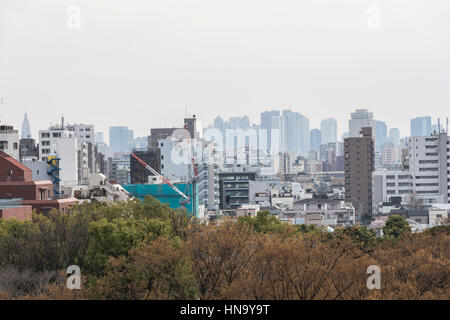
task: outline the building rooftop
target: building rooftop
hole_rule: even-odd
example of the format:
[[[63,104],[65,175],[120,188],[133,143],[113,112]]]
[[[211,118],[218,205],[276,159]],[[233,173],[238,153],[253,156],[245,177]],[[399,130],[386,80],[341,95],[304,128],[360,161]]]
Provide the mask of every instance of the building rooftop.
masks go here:
[[[343,200],[328,198],[306,198],[301,200],[295,201],[295,204],[316,203],[339,203]]]
[[[10,208],[20,206],[22,205],[22,199],[20,198],[15,198],[13,199],[0,199],[0,209],[5,208]]]
[[[21,170],[25,171],[23,172],[29,171],[27,172],[31,172],[31,169],[30,169],[14,158],[5,152],[1,150],[0,151],[0,157],[2,157],[8,161]]]

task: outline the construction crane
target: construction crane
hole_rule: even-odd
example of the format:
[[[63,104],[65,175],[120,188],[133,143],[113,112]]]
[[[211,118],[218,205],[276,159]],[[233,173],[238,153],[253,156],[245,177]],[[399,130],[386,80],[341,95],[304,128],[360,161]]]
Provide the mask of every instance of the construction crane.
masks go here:
[[[131,153],[131,157],[132,155],[137,161],[154,175],[158,177],[166,184],[176,192],[182,197],[186,199],[180,203],[184,205],[190,202],[190,198],[181,191],[171,183],[171,182],[164,178],[165,177],[157,172],[157,171],[147,164],[133,153]]]

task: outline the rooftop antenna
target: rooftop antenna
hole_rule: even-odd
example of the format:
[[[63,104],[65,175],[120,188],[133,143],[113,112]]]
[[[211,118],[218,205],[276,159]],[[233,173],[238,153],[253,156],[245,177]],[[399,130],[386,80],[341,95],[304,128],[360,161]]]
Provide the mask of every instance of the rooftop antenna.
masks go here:
[[[446,133],[448,133],[448,116],[446,119]]]
[[[440,127],[440,118],[438,118],[438,134],[442,133],[441,132]]]
[[[64,129],[64,116],[62,116],[61,121],[61,128]]]
[[[185,117],[186,119],[188,115],[187,110],[187,104],[185,104]]]

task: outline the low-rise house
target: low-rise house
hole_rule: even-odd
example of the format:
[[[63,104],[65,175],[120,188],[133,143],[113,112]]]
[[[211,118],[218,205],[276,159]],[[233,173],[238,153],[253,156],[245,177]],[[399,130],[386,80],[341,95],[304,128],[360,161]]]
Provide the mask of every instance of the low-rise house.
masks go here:
[[[236,217],[246,217],[244,216],[256,217],[258,212],[260,211],[260,206],[258,205],[242,205],[241,208],[235,209],[236,215]]]
[[[271,205],[277,207],[281,209],[293,209],[294,200],[294,196],[291,193],[281,192],[276,188],[272,188],[270,194],[271,201]]]
[[[394,209],[390,211],[389,215],[399,215],[403,217],[405,219],[409,219],[418,223],[423,224],[429,224],[429,210],[427,209],[409,209],[402,208],[398,209]]]
[[[435,207],[433,207],[429,209],[429,225],[432,226],[442,225],[442,224],[446,223],[446,222],[448,218],[448,214],[447,210],[442,209]]]
[[[77,199],[64,195],[54,196],[53,185],[52,181],[32,181],[32,173],[30,169],[6,153],[0,150],[0,199],[22,199],[22,205],[26,206],[29,205],[39,213],[45,213],[55,208],[60,212],[65,212],[69,207],[78,203]]]
[[[319,226],[340,226],[355,225],[355,210],[352,205],[348,204],[341,200],[331,199],[323,197],[319,198],[316,198],[299,200],[294,203],[294,211],[299,212],[299,215],[295,218],[304,218],[307,225],[313,224]]]

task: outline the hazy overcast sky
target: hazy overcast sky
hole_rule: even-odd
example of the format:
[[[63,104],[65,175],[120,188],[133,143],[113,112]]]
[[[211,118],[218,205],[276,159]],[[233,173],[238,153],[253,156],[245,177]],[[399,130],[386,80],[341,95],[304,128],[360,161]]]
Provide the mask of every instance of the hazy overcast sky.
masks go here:
[[[223,117],[248,114],[253,122],[259,123],[259,113],[264,110],[289,108],[310,117],[311,128],[318,127],[321,119],[327,117],[337,117],[339,134],[348,130],[348,118],[354,109],[364,106],[374,112],[376,119],[387,121],[388,127],[400,127],[402,136],[409,134],[409,121],[411,117],[427,115],[444,118],[449,115],[450,99],[450,0],[159,0],[0,0],[0,120],[20,127],[26,107],[34,133],[57,121],[63,114],[68,122],[93,123],[98,131],[107,132],[108,125],[127,125],[135,131],[135,136],[148,135],[151,127],[180,126],[186,107],[207,125],[219,114]],[[72,17],[69,5],[80,8],[80,29],[67,28],[68,18]]]

